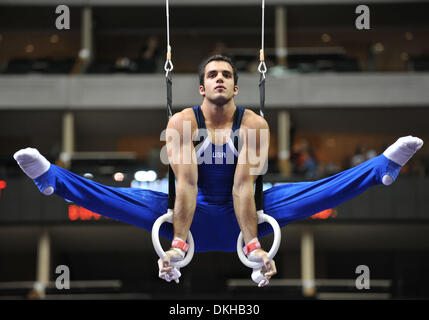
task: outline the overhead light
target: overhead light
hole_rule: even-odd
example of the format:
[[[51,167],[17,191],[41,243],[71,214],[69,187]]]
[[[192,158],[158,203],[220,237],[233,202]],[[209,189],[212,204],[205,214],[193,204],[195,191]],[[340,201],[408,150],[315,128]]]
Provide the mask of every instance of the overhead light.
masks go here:
[[[90,50],[88,49],[81,49],[79,52],[79,58],[83,60],[85,60],[89,58],[90,56]]]
[[[151,170],[147,171],[147,177],[149,182],[152,182],[156,180],[157,179],[157,175],[155,171]]]
[[[50,39],[50,43],[55,44],[59,42],[59,36],[55,34],[51,36]]]
[[[384,47],[382,43],[379,42],[375,44],[374,47],[375,52],[380,53],[384,51]]]
[[[121,172],[116,172],[113,177],[115,181],[121,182],[123,181],[125,177],[123,173]]]
[[[147,178],[146,171],[137,171],[134,176],[135,180],[140,181],[138,182],[143,182],[147,181]]]
[[[26,53],[30,53],[34,52],[34,50],[35,48],[33,44],[29,44],[25,47],[25,51]]]
[[[140,182],[152,182],[156,180],[157,176],[156,172],[152,170],[148,170],[150,171],[137,171],[134,176],[135,180],[139,181]]]
[[[327,43],[331,41],[331,36],[329,34],[325,33],[323,33],[321,37],[321,40],[325,43]]]

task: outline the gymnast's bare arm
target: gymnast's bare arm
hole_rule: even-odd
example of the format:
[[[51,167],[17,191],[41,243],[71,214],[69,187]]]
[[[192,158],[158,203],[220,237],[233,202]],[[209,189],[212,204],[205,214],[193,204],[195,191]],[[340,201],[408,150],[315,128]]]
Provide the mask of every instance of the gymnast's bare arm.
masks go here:
[[[170,119],[167,126],[166,136],[168,155],[170,164],[177,180],[176,195],[173,220],[174,230],[174,237],[186,241],[193,218],[196,205],[196,199],[198,190],[197,186],[198,174],[195,152],[192,140],[192,134],[198,129],[193,110],[189,108],[175,114]],[[167,256],[163,263],[167,273],[171,268],[169,266],[170,260],[173,256],[177,255],[177,251],[171,249],[166,252]]]
[[[258,224],[254,196],[254,184],[258,175],[263,173],[264,164],[266,164],[268,156],[269,136],[269,127],[266,121],[261,117],[250,110],[246,110],[243,116],[242,124],[240,130],[241,141],[243,142],[240,152],[234,178],[233,191],[233,197],[235,213],[246,245],[258,236],[257,227]],[[267,279],[276,274],[276,270],[275,263],[267,257],[267,252],[261,249],[257,249],[252,252],[252,255],[257,257],[264,262],[264,269],[262,270]]]

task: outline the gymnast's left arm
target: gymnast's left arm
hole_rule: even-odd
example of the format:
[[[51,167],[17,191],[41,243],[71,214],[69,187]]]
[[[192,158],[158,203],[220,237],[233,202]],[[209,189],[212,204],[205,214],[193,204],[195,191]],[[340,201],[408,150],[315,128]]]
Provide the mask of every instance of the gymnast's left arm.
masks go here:
[[[244,241],[248,250],[246,254],[251,260],[264,262],[264,267],[262,271],[267,279],[276,274],[276,269],[275,262],[269,259],[266,252],[260,246],[258,239],[258,220],[256,212],[254,193],[254,184],[259,174],[262,174],[267,162],[269,141],[269,128],[267,122],[261,117],[252,112],[250,115],[245,115],[240,130],[240,139],[242,142],[234,177],[233,194],[234,208],[238,223],[242,232]]]

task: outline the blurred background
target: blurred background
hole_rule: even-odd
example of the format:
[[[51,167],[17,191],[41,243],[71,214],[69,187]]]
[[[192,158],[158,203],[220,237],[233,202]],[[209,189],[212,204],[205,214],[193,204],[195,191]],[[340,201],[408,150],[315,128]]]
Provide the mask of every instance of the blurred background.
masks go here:
[[[64,0],[60,3],[50,0],[0,0],[0,299],[167,299],[176,298],[337,299],[429,299],[429,149],[424,146],[402,170],[398,180],[390,187],[379,186],[344,204],[282,228],[282,245],[275,259],[279,272],[268,287],[258,289],[250,279],[251,270],[241,264],[236,254],[217,252],[196,254],[191,264],[182,270],[181,284],[166,283],[158,278],[157,258],[148,231],[105,218],[55,196],[43,196],[17,166],[11,155],[22,147],[35,147],[52,162],[102,184],[167,191],[166,166],[160,162],[160,135],[167,122],[164,68],[166,45],[165,1]],[[413,134],[429,142],[429,3],[422,1],[366,0],[370,12],[370,30],[358,30],[355,25],[359,1],[275,0],[265,2],[265,48],[268,70],[266,88],[266,118],[271,128],[268,172],[265,177],[265,188],[280,183],[320,179],[356,165],[380,153],[400,136]],[[261,43],[261,0],[215,1],[180,0],[170,2],[170,21],[173,64],[173,111],[200,104],[197,72],[199,63],[210,55],[221,53],[232,57],[240,70],[238,104],[258,111],[259,99],[257,68]],[[61,4],[70,8],[70,29],[58,30],[56,7]],[[370,289],[356,289],[357,266],[367,266],[370,273]],[[62,264],[70,270],[70,290],[60,290],[54,286]],[[262,239],[265,247],[271,246],[272,236]]]

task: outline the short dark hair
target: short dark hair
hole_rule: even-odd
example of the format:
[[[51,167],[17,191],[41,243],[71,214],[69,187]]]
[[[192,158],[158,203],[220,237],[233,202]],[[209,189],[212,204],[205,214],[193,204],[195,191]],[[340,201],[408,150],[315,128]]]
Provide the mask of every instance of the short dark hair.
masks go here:
[[[200,85],[204,85],[205,69],[207,65],[208,64],[213,61],[224,61],[230,64],[233,70],[234,84],[235,85],[237,85],[238,81],[238,74],[237,69],[234,63],[231,58],[221,55],[214,55],[205,60],[200,66],[199,71],[199,77]]]

